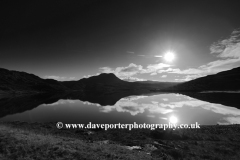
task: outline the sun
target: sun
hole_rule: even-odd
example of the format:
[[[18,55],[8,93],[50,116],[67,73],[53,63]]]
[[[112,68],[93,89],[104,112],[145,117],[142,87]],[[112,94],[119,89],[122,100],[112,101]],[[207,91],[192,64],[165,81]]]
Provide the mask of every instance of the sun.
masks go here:
[[[176,124],[178,121],[177,117],[173,116],[172,115],[169,119],[169,122],[173,124]]]
[[[175,56],[173,52],[172,51],[168,51],[164,54],[163,58],[168,62],[172,62],[175,58]]]

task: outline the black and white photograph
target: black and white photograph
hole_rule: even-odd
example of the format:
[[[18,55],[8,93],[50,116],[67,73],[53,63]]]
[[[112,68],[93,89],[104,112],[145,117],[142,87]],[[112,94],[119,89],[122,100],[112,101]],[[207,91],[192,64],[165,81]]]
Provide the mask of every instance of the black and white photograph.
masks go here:
[[[240,155],[240,5],[239,0],[20,0],[1,0],[0,5],[0,160],[196,160],[240,160]]]

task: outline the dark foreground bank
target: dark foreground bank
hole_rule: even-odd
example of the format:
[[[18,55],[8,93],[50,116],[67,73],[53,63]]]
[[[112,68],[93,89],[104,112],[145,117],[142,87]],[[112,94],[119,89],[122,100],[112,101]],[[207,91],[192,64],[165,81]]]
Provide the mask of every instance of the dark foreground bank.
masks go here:
[[[107,131],[99,129],[97,130],[73,129],[63,129],[59,130],[55,127],[55,123],[37,123],[15,122],[0,122],[0,160],[10,160],[14,159],[19,160],[34,160],[38,159],[41,160],[59,159],[57,160],[68,159],[94,159],[134,159],[138,160],[141,159],[145,160],[150,159],[213,159],[217,160],[224,159],[240,159],[240,125],[230,125],[222,126],[218,125],[210,126],[203,126],[199,129],[188,129],[166,130],[166,131],[158,129],[152,131],[148,129],[134,129],[130,131],[125,129],[112,129]]]

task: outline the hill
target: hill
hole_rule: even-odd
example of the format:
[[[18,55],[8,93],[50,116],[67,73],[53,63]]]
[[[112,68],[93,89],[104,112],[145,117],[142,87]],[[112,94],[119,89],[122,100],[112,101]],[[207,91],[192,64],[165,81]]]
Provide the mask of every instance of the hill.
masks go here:
[[[128,90],[130,86],[130,83],[128,82],[123,81],[111,73],[107,74],[108,73],[102,73],[102,74],[95,76],[93,76],[88,78],[84,78],[77,81],[69,81],[61,82],[62,84],[72,90],[82,89],[83,90],[87,92],[89,91],[92,92],[101,92],[109,93],[121,90]]]
[[[5,69],[0,68],[0,89],[1,93],[31,93],[46,92],[61,91],[68,90],[68,88],[57,81],[52,79],[43,79],[33,74],[25,73],[27,72],[12,71]]]
[[[103,73],[99,75],[81,79],[78,81],[70,81],[62,82],[64,85],[73,90],[80,88],[87,92],[95,92],[107,94],[113,93],[121,91],[147,91],[166,88],[180,83],[172,82],[168,82],[148,81],[142,81],[130,82],[119,79],[117,76],[112,73]]]
[[[75,91],[90,92],[96,94],[109,94],[126,91],[129,92],[158,90],[172,86],[179,83],[165,82],[153,82],[149,81],[143,82],[129,82],[121,80],[117,76],[112,73],[103,73],[99,75],[81,79],[77,81],[68,81],[60,82],[56,80],[50,79],[43,79],[33,74],[25,73],[27,72],[12,71],[5,69],[0,69],[0,95],[8,93],[14,94],[31,93],[35,93],[56,92]]]
[[[163,90],[170,91],[199,91],[197,92],[204,91],[233,91],[240,90],[240,67],[226,71],[220,72],[216,74],[213,75],[209,75],[205,77],[197,78],[197,79],[182,83],[175,86],[170,87]]]
[[[133,82],[137,84],[135,85],[138,85],[138,87],[150,90],[151,91],[157,91],[161,90],[160,91],[165,89],[166,88],[171,87],[182,83],[178,82],[167,82],[151,81],[140,81],[136,82]]]

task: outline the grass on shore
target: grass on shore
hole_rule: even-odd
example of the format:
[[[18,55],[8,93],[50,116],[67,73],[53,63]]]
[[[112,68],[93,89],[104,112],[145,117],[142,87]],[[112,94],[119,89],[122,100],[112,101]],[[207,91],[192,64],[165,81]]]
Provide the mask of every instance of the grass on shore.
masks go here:
[[[153,131],[145,129],[136,129],[129,131],[124,129],[100,130],[87,130],[75,129],[67,130],[65,129],[57,130],[54,123],[36,123],[14,122],[0,122],[0,160],[10,160],[14,159],[19,160],[48,160],[55,159],[60,160],[71,159],[123,159],[136,160],[141,159],[145,160],[150,159],[213,159],[217,160],[224,159],[239,159],[240,155],[240,125],[222,126],[201,126],[201,129],[188,129],[168,130],[164,131],[159,129]],[[131,149],[134,145],[135,149]]]

